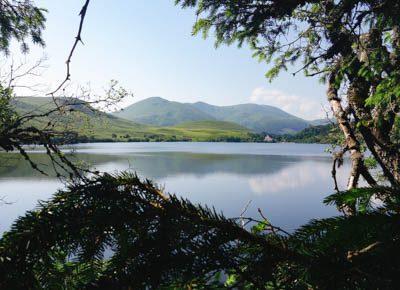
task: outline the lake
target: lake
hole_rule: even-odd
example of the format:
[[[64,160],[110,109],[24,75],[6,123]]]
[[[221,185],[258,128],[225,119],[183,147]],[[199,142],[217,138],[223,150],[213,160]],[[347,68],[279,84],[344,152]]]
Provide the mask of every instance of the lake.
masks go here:
[[[330,173],[332,164],[330,155],[324,152],[326,145],[313,144],[215,143],[179,143],[109,143],[79,144],[67,147],[66,151],[74,149],[76,158],[90,164],[101,171],[113,172],[127,169],[137,171],[140,176],[154,180],[167,191],[187,198],[196,203],[206,204],[214,207],[229,217],[238,217],[246,205],[250,202],[246,216],[258,217],[257,209],[261,208],[264,214],[271,222],[288,230],[292,230],[313,218],[327,217],[337,214],[336,208],[322,204],[323,198],[333,192],[333,181]],[[31,169],[27,163],[16,154],[0,154],[0,195],[8,204],[0,204],[0,232],[7,230],[15,219],[26,211],[35,207],[38,201],[48,199],[62,184],[57,178],[42,175]],[[45,154],[38,149],[31,153],[36,162],[50,166]],[[338,180],[343,189],[349,169],[346,163],[344,167],[338,171]]]

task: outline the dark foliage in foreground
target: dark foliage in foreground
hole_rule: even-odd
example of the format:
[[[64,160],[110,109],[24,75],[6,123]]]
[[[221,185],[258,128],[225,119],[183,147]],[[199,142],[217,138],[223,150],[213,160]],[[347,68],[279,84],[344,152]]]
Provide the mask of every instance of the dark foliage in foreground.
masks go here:
[[[196,205],[172,195],[166,196],[149,181],[142,181],[135,175],[125,173],[116,176],[106,175],[93,178],[85,184],[72,185],[65,191],[59,191],[51,201],[42,204],[35,210],[18,219],[0,242],[0,289],[136,289],[170,287],[185,288],[189,285],[193,288],[234,287],[254,289],[271,288],[298,288],[347,289],[375,287],[385,288],[396,283],[400,274],[399,258],[400,218],[391,208],[395,206],[390,189],[380,188],[375,189],[388,195],[388,206],[384,211],[368,208],[362,213],[348,217],[338,217],[313,221],[291,235],[286,234],[265,221],[247,220],[255,223],[251,231],[240,227],[237,219],[228,219],[211,209]],[[365,192],[361,191],[347,197],[357,202]],[[327,202],[341,203],[341,199],[333,196]]]

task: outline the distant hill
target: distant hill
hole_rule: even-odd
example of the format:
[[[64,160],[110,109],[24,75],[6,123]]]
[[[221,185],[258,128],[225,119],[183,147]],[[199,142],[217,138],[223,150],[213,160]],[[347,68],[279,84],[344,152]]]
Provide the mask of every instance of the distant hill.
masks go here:
[[[120,118],[111,115],[95,109],[81,100],[68,98],[56,98],[57,104],[62,105],[66,111],[73,110],[64,114],[55,113],[47,117],[33,119],[33,124],[39,128],[47,126],[50,119],[55,125],[54,129],[62,131],[72,131],[78,134],[82,140],[89,139],[103,140],[112,139],[112,136],[122,136],[134,134],[140,138],[144,138],[146,133],[150,130],[149,126],[137,123]],[[19,114],[34,113],[40,113],[47,112],[56,108],[53,98],[47,97],[18,97],[12,99],[12,103]]]
[[[176,125],[190,121],[197,121],[214,120],[231,122],[247,128],[255,132],[267,132],[275,134],[280,134],[296,132],[301,130],[309,126],[308,121],[301,119],[272,106],[252,104],[243,104],[231,106],[215,106],[203,102],[191,103],[182,103],[169,101],[159,97],[153,97],[138,102],[114,114],[114,115],[129,120],[145,124],[161,126],[171,126]]]
[[[56,108],[56,104],[61,107],[61,106],[68,110],[72,110],[76,112],[80,112],[89,115],[100,114],[104,116],[108,115],[93,108],[88,104],[84,101],[79,99],[73,98],[57,98],[53,99],[52,97],[17,97],[12,99],[11,98],[11,103],[15,106],[20,114],[31,113],[43,113],[47,112]]]
[[[47,126],[50,120],[55,124],[54,130],[66,132],[74,132],[75,139],[71,142],[124,141],[230,141],[234,142],[249,141],[263,142],[264,134],[254,134],[248,128],[252,126],[273,135],[274,141],[293,142],[305,142],[328,143],[338,138],[333,126],[329,125],[310,126],[308,122],[298,118],[274,107],[251,104],[219,107],[200,102],[192,104],[172,102],[159,98],[152,98],[141,102],[149,105],[153,103],[164,106],[169,110],[164,110],[156,105],[152,107],[164,112],[171,110],[177,114],[163,114],[167,116],[174,116],[176,124],[164,126],[159,126],[144,124],[117,117],[121,113],[112,115],[95,109],[80,100],[68,98],[56,98],[57,104],[62,105],[67,109],[65,114],[60,115],[56,113],[50,116],[36,119],[30,124],[43,128]],[[55,108],[54,99],[42,97],[22,97],[12,99],[12,103],[20,114],[45,112]],[[195,118],[205,118],[198,120],[180,121]],[[298,131],[294,134],[281,134],[287,132],[291,132]],[[317,123],[326,121],[318,119]],[[261,124],[259,128],[255,124]],[[226,120],[216,120],[217,118]]]
[[[171,126],[190,121],[209,120],[215,120],[215,118],[189,105],[177,102],[168,101],[159,97],[152,97],[136,103],[114,114],[116,116],[140,123],[158,126]]]
[[[202,102],[198,102],[190,105],[210,115],[219,120],[233,122],[257,132],[267,132],[276,134],[289,133],[299,131],[309,126],[308,122],[300,118],[294,116],[276,107],[266,105],[250,104],[242,104],[230,106],[215,106]]]
[[[68,112],[62,115],[56,113],[48,117],[36,118],[31,124],[41,128],[45,128],[50,120],[56,124],[54,129],[65,132],[69,131],[77,133],[76,142],[99,141],[251,141],[254,136],[250,134],[248,129],[233,123],[213,120],[199,121],[191,121],[180,124],[176,126],[152,126],[131,121],[108,114],[97,110],[82,101],[75,99],[58,98],[56,101],[59,105],[63,104],[66,110],[73,109],[73,112]],[[34,113],[41,113],[46,112],[55,108],[55,104],[53,98],[41,97],[22,97],[13,99],[12,103],[19,114]]]

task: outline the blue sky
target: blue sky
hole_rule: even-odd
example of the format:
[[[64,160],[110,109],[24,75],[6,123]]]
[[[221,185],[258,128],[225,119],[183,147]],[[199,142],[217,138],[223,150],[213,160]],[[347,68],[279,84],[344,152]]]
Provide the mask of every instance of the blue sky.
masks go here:
[[[300,74],[295,77],[291,76],[291,71],[282,74],[270,84],[264,76],[268,66],[264,63],[259,63],[251,57],[252,52],[248,48],[222,47],[215,49],[212,36],[206,40],[191,35],[192,25],[195,19],[193,11],[181,9],[175,6],[173,0],[144,0],[126,1],[92,0],[88,12],[82,37],[85,45],[78,47],[72,62],[72,81],[77,84],[90,84],[91,89],[100,91],[111,79],[115,79],[134,94],[134,98],[125,101],[124,105],[152,96],[160,96],[170,100],[185,102],[202,101],[218,105],[228,105],[252,102],[277,106],[289,112],[307,119],[317,118],[324,115],[322,108],[325,103],[325,87],[315,78],[306,78]],[[75,36],[79,21],[78,13],[84,1],[80,0],[59,1],[49,0],[37,0],[39,5],[48,9],[46,30],[44,34],[46,45],[45,49],[33,48],[29,58],[46,55],[48,68],[43,76],[46,83],[53,86],[65,76],[64,63]]]

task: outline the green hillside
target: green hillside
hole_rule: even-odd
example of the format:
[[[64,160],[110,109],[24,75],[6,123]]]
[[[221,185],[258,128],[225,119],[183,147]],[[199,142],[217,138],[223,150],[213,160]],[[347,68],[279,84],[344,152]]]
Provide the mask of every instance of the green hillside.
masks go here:
[[[78,134],[79,140],[94,139],[98,140],[105,139],[103,140],[112,139],[114,135],[118,137],[113,139],[123,139],[127,135],[134,135],[139,138],[145,138],[149,130],[149,126],[136,123],[110,115],[92,108],[80,100],[72,99],[56,99],[57,104],[64,106],[66,112],[63,114],[55,113],[49,116],[41,118],[35,118],[31,123],[40,128],[47,126],[48,122],[52,121],[55,125],[54,129],[60,131],[72,131]],[[22,115],[28,113],[43,113],[56,108],[55,104],[52,98],[42,97],[25,97],[12,99],[18,113]],[[69,112],[70,108],[74,111]]]
[[[63,104],[67,112],[62,115],[58,113],[45,117],[36,119],[30,123],[40,128],[46,127],[50,120],[55,124],[54,129],[62,132],[70,131],[77,134],[75,142],[98,141],[248,141],[251,136],[246,128],[233,123],[209,120],[207,121],[194,121],[188,122],[175,126],[164,126],[166,127],[144,125],[114,116],[94,109],[81,101],[73,99],[57,99],[56,101],[59,105]],[[56,107],[52,98],[27,97],[13,99],[13,103],[19,114],[46,112]],[[74,109],[70,113],[69,109]]]
[[[138,102],[113,115],[124,118],[128,120],[150,125],[165,126],[171,126],[176,125],[190,121],[195,121],[214,120],[230,122],[245,127],[254,132],[266,132],[276,134],[290,133],[299,131],[309,126],[309,122],[285,112],[275,107],[263,105],[251,104],[245,104],[230,106],[216,106],[201,102],[193,103],[185,103],[173,102],[157,97],[153,97]]]
[[[189,105],[170,101],[157,97],[153,97],[142,101],[140,101],[128,107],[121,111],[114,113],[115,116],[123,118],[140,123],[159,126],[171,126],[190,121],[209,120],[214,120],[215,118],[207,114],[196,109]]]

